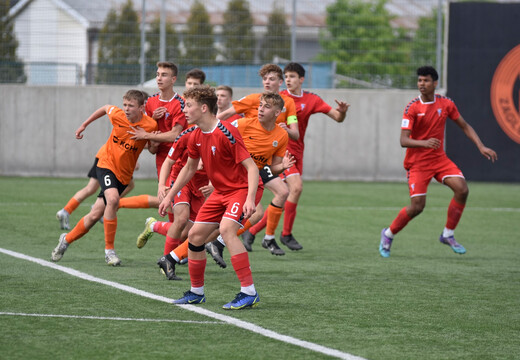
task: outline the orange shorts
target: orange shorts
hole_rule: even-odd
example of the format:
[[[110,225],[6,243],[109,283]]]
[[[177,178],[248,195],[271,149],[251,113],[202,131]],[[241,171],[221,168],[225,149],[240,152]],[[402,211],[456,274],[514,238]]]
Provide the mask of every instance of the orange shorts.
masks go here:
[[[407,171],[408,184],[410,197],[421,196],[426,196],[428,186],[432,178],[434,178],[440,183],[444,183],[444,179],[448,177],[457,177],[464,178],[462,171],[449,159],[445,158],[429,168],[424,168],[418,169],[412,168]]]

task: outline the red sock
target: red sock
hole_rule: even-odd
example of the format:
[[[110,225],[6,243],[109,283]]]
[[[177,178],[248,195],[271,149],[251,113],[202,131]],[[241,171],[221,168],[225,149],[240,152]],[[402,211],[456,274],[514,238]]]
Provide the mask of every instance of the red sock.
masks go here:
[[[465,207],[465,204],[461,204],[457,202],[452,198],[448,208],[447,219],[447,221],[445,226],[447,229],[454,230],[456,227],[462,215],[463,211]]]
[[[394,235],[396,234],[403,229],[412,218],[408,215],[406,211],[406,207],[405,207],[400,210],[400,211],[397,217],[395,218],[390,226],[390,230]]]
[[[167,235],[166,234],[166,238],[164,248],[164,255],[167,255],[181,244],[181,242],[179,239],[175,239]]]
[[[71,198],[65,206],[64,209],[67,213],[72,214],[73,211],[79,206],[80,202],[78,202],[75,198]]]
[[[295,219],[296,215],[296,213],[297,203],[293,203],[289,201],[286,201],[285,206],[284,224],[283,225],[282,236],[286,236],[291,234]]]
[[[86,229],[85,225],[84,224],[84,217],[82,217],[76,225],[66,236],[66,240],[69,244],[85,235],[87,233],[88,233],[89,229]]]
[[[242,228],[237,231],[237,236],[239,236],[250,228],[252,227],[252,225],[248,218],[244,224],[243,223],[243,228]]]
[[[234,269],[240,282],[241,287],[245,287],[249,286],[253,284],[253,279],[247,251],[243,253],[237,254],[231,257],[231,262]],[[190,272],[191,275],[191,269]]]
[[[117,216],[115,219],[109,220],[105,218],[104,218],[103,222],[105,235],[105,249],[114,249],[114,245],[116,232],[117,228]]]
[[[188,259],[188,268],[192,287],[200,287],[204,286],[204,275],[206,264],[206,259],[200,260],[198,260]]]
[[[153,231],[164,236],[166,236],[168,230],[172,224],[171,222],[156,221],[153,227]]]
[[[252,226],[249,230],[249,232],[253,235],[255,235],[263,229],[264,229],[267,223],[268,209],[269,208],[267,208],[264,213],[262,219],[256,224]]]
[[[149,198],[148,200],[149,195],[143,194],[145,195],[141,195],[130,197],[124,197],[120,199],[119,204],[119,208],[149,208]]]

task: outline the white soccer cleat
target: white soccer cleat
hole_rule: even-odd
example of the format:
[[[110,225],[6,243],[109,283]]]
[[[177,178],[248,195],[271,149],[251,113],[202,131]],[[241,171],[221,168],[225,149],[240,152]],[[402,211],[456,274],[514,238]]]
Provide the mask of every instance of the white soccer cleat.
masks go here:
[[[60,235],[59,242],[55,249],[52,252],[51,256],[51,260],[55,262],[59,261],[63,256],[64,252],[68,249],[69,244],[65,239],[67,233],[64,233]]]
[[[56,213],[56,218],[60,221],[60,225],[61,229],[69,230],[70,229],[69,222],[69,217],[70,215],[66,210],[62,209]]]
[[[119,266],[121,263],[121,261],[115,252],[115,250],[108,250],[108,251],[105,256],[105,260],[109,266]]]

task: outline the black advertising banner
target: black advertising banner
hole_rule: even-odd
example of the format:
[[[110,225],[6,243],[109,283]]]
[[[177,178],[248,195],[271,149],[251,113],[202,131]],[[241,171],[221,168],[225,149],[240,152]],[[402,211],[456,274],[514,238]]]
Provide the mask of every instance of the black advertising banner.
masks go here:
[[[446,150],[448,155],[462,170],[467,180],[520,182],[520,4],[502,3],[450,3],[449,12],[447,95],[454,100],[465,120],[472,125],[486,146],[496,150],[499,160],[493,164],[482,156],[476,147],[456,125],[449,121],[446,130]]]

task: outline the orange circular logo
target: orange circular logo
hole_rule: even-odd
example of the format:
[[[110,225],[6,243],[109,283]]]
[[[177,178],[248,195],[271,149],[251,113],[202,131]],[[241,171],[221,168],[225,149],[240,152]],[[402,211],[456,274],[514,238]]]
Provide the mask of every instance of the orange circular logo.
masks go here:
[[[497,68],[493,77],[491,87],[491,104],[496,120],[504,132],[514,141],[520,144],[520,44],[514,48],[502,59]]]

